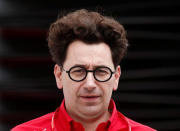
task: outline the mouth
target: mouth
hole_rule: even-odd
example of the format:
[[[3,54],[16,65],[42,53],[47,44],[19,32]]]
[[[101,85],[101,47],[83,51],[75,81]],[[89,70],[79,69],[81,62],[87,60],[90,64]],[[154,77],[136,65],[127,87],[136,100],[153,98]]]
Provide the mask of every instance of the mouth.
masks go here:
[[[98,98],[100,96],[81,96],[81,97],[89,99],[87,98]]]
[[[86,101],[95,101],[99,98],[101,97],[97,95],[90,95],[92,96],[86,95],[88,96],[80,96],[80,98]]]

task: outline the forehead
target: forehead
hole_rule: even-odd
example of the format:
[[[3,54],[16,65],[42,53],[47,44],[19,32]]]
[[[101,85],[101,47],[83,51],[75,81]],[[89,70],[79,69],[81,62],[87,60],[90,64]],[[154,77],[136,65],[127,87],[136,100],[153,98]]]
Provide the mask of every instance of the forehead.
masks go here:
[[[68,48],[67,51],[66,60],[65,58],[64,66],[68,66],[69,67],[73,66],[77,64],[89,66],[99,66],[97,65],[112,66],[113,68],[113,65],[111,51],[108,45],[102,42],[101,43],[87,44],[81,41],[75,41],[71,43]]]

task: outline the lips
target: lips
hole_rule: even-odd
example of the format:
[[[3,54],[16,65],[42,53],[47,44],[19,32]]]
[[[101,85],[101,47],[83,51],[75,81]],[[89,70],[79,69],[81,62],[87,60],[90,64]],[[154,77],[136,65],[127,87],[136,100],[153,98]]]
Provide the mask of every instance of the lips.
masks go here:
[[[95,101],[96,100],[101,96],[97,95],[83,95],[79,97],[82,98],[83,100],[90,101]]]
[[[98,95],[83,95],[79,97],[88,98],[96,98],[101,96]]]

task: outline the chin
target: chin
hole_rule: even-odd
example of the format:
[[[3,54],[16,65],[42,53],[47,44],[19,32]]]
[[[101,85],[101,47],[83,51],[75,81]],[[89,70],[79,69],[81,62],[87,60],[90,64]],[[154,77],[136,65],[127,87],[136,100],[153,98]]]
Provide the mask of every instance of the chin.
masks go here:
[[[85,115],[90,116],[95,116],[102,113],[105,108],[100,106],[86,106],[88,107],[81,108],[81,112]]]

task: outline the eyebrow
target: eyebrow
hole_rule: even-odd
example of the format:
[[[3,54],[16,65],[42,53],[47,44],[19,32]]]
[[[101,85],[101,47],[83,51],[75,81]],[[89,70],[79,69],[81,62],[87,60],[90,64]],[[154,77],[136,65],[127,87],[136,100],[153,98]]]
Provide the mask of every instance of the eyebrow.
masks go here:
[[[84,64],[76,64],[73,66],[78,66],[82,67],[89,68],[90,65]],[[109,67],[105,65],[96,65],[92,67],[94,68],[93,69],[100,67]]]

